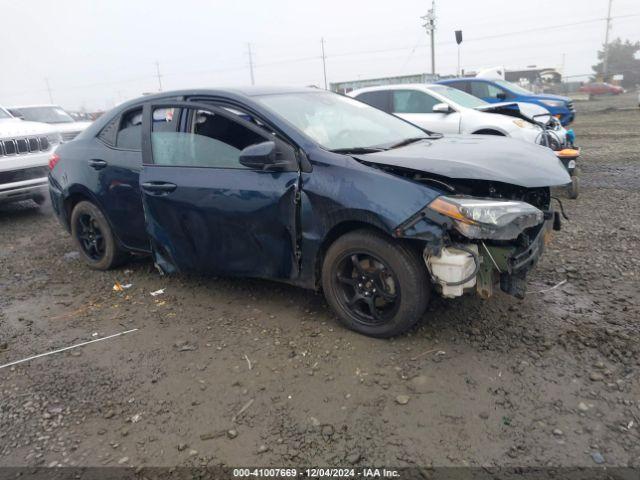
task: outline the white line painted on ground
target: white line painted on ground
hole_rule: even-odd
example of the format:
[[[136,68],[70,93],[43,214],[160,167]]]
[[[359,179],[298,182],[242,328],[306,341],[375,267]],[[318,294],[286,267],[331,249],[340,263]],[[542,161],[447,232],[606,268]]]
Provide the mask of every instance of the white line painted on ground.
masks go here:
[[[87,345],[93,343],[113,338],[137,331],[138,328],[133,329],[121,332],[108,336],[84,342],[67,347],[44,353],[36,355],[23,359],[11,362],[0,366],[0,370],[1,369],[42,357],[58,353],[75,348]]]

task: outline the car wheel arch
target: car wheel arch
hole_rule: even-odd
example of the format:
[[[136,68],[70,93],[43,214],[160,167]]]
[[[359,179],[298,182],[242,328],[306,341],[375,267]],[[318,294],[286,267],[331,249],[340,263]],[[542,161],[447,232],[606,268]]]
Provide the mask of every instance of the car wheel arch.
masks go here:
[[[381,225],[367,221],[366,220],[345,220],[335,224],[329,229],[323,239],[317,252],[314,264],[314,286],[319,290],[322,272],[322,266],[326,253],[330,247],[337,239],[350,232],[357,230],[370,230],[381,234],[389,238],[392,238],[391,234]]]
[[[67,222],[70,222],[72,211],[79,202],[84,201],[88,201],[94,204],[104,212],[104,211],[93,194],[89,190],[82,186],[73,186],[68,189],[68,192],[64,199],[63,203]]]
[[[68,189],[70,190],[63,203],[65,211],[68,231],[71,231],[71,215],[76,205],[83,201],[89,202],[96,206],[103,214],[111,229],[114,237],[120,247],[124,247],[124,245],[120,239],[118,234],[115,230],[111,221],[104,208],[92,193],[87,189],[81,186],[76,186],[78,187]]]

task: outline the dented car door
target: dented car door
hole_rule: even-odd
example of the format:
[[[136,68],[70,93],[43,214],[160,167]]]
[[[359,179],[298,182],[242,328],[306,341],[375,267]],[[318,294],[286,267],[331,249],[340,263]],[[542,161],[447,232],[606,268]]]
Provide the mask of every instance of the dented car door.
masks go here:
[[[298,274],[296,224],[299,175],[294,148],[234,114],[210,105],[180,102],[167,104],[149,104],[145,106],[143,152],[144,163],[140,179],[146,225],[155,262],[165,272],[175,271],[290,279]],[[240,164],[240,155],[244,148],[264,143],[275,142],[275,154],[281,161],[278,168],[262,168]]]

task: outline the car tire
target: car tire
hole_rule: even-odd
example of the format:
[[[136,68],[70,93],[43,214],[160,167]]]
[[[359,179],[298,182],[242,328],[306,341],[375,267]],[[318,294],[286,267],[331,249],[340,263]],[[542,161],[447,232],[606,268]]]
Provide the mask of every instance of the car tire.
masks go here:
[[[329,248],[324,258],[322,269],[322,285],[325,297],[343,325],[352,330],[372,337],[387,338],[404,333],[416,324],[424,313],[429,300],[432,287],[423,261],[420,254],[399,241],[394,241],[372,230],[357,230],[339,237]]]
[[[71,233],[74,242],[86,264],[93,269],[106,270],[119,266],[125,260],[126,254],[119,246],[108,221],[100,209],[94,204],[88,201],[80,201],[73,209],[71,216]]]
[[[567,194],[568,198],[573,199],[577,199],[579,194],[579,180],[577,176],[571,176],[571,182],[572,183],[567,186]]]

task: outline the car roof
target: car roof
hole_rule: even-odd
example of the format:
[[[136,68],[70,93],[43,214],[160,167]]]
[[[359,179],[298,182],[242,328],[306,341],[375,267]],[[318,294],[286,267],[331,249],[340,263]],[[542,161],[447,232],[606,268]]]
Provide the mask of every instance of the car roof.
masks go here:
[[[432,87],[437,87],[440,85],[434,84],[412,83],[400,83],[401,84],[378,85],[380,86],[365,87],[354,90],[348,93],[351,94],[358,93],[356,94],[364,93],[372,91],[376,91],[393,90],[401,88],[415,89],[419,89],[423,90],[428,89]]]
[[[35,108],[43,108],[47,107],[62,108],[60,105],[54,104],[33,104],[29,105],[25,105],[11,106],[5,108],[12,109]]]
[[[226,97],[237,100],[242,99],[248,100],[252,97],[267,95],[271,95],[295,93],[308,93],[325,92],[325,90],[314,87],[274,86],[243,86],[245,87],[198,88],[179,90],[165,91],[150,95],[146,95],[135,98],[119,104],[116,108],[119,112],[132,106],[152,101],[161,100],[173,97],[183,97],[203,96]]]
[[[446,79],[442,80],[437,81],[442,84],[446,83],[449,83],[459,81],[485,81],[490,82],[498,80],[502,80],[500,79],[490,79],[486,78],[468,77],[457,77],[455,78]]]

